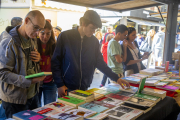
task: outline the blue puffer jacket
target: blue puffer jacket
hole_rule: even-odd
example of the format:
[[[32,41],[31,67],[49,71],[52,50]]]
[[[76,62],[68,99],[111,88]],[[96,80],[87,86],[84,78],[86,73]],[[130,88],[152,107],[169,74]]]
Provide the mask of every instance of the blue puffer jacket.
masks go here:
[[[77,28],[75,29],[69,30],[61,33],[58,38],[57,43],[51,62],[51,67],[53,75],[53,78],[58,88],[65,85],[66,86],[70,89],[74,90],[77,89],[85,90],[89,87],[92,82],[94,72],[95,68],[97,68],[113,80],[116,81],[119,79],[118,75],[112,72],[112,71],[107,65],[104,61],[99,49],[99,42],[94,36],[88,37],[85,36],[82,40]]]

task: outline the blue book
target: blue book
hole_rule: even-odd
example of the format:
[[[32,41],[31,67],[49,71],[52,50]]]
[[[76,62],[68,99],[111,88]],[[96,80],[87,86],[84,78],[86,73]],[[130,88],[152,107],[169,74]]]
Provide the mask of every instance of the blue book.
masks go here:
[[[26,110],[24,111],[23,111],[13,114],[13,118],[15,119],[22,120],[41,120],[47,117],[48,116],[45,116],[30,110]]]
[[[90,110],[95,111],[99,113],[104,112],[106,110],[108,110],[108,108],[100,105],[98,105],[92,102],[88,103],[86,103],[79,106],[78,108],[81,109],[79,108],[84,108]]]

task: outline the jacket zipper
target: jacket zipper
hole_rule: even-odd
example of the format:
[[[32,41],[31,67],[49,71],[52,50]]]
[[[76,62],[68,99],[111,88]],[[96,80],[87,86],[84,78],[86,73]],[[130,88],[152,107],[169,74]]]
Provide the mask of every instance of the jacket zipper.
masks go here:
[[[82,48],[83,38],[81,38],[81,43],[80,56],[80,72],[81,76],[80,79],[80,83],[79,90],[81,87],[82,75],[82,69],[81,60],[81,56]]]

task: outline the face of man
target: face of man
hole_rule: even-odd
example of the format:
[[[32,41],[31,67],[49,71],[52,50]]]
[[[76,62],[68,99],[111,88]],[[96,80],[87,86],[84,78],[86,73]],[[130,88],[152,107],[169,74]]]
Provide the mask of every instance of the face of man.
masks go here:
[[[27,17],[25,20],[25,29],[26,35],[30,38],[36,38],[40,30],[44,28],[45,24],[45,20],[41,18],[36,17],[32,18]]]
[[[125,33],[120,33],[119,31],[118,35],[119,33],[119,40],[122,41],[125,39],[127,39],[128,31],[123,32]]]
[[[112,27],[108,27],[107,29],[108,33],[112,33],[113,28]]]
[[[83,30],[84,34],[88,37],[90,37],[96,32],[94,31],[98,28],[94,25],[92,24],[90,24],[86,26],[84,24],[83,26]]]

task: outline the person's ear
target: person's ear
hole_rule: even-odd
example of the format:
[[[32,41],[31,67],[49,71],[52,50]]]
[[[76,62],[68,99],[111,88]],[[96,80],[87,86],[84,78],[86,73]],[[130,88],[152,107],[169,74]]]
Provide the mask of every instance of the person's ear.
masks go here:
[[[29,20],[29,18],[27,16],[24,21],[25,21],[25,24],[27,24]]]

